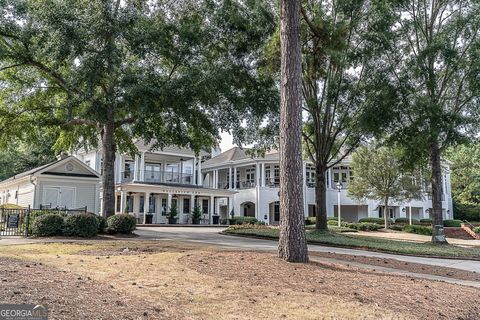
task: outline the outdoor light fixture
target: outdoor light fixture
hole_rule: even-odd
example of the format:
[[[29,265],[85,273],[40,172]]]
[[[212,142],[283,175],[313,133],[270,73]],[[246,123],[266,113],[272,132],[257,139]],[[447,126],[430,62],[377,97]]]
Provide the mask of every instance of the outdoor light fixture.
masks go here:
[[[341,191],[343,186],[341,182],[338,182],[336,185],[338,192],[338,227],[341,227]]]

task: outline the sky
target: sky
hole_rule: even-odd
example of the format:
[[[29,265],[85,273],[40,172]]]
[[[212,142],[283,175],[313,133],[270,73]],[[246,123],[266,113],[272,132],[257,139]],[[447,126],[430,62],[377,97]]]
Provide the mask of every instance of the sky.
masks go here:
[[[220,147],[222,151],[223,152],[228,150],[235,146],[233,143],[233,139],[232,135],[227,132],[220,132],[221,141],[220,143]]]

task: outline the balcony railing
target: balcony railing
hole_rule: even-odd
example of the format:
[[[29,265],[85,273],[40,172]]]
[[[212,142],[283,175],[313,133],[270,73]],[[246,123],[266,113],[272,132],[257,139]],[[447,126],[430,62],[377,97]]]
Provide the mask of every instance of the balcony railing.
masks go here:
[[[194,183],[194,178],[193,174],[179,173],[180,172],[163,171],[145,170],[141,172],[139,170],[137,177],[137,181],[141,182],[152,183],[162,183],[181,184],[185,184],[190,185]],[[121,173],[121,183],[132,182],[134,179],[134,171],[126,171]]]

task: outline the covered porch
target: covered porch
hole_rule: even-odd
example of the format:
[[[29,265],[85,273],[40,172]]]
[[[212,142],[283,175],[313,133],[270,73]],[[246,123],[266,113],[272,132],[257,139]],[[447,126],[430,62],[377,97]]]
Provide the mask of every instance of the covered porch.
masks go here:
[[[192,224],[192,213],[195,206],[199,206],[202,212],[200,220],[200,224],[220,224],[221,207],[222,204],[228,208],[233,208],[233,199],[234,191],[182,186],[170,186],[130,183],[116,186],[116,213],[128,213],[135,216],[139,224],[168,224],[168,213],[172,207],[176,207],[178,212],[176,224]]]

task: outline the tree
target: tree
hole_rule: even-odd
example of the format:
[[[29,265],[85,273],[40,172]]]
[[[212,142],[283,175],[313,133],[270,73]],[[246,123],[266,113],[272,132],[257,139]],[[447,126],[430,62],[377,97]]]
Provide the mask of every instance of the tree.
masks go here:
[[[398,151],[383,147],[367,146],[369,147],[361,147],[352,155],[352,167],[355,173],[355,178],[349,182],[347,192],[353,198],[362,200],[367,199],[376,200],[383,204],[384,208],[383,212],[385,229],[388,229],[388,221],[389,203],[392,201],[399,202],[422,198],[422,185],[420,175],[414,175],[403,170],[401,162],[399,161],[400,155]]]
[[[301,141],[302,120],[301,115],[301,54],[300,31],[300,0],[280,0],[280,7],[281,73],[280,133],[280,217],[279,257],[290,262],[308,262],[308,253],[305,235],[305,229],[303,213],[303,187]]]
[[[391,26],[391,31],[385,38],[386,53],[379,59],[378,68],[388,75],[387,81],[397,90],[398,100],[390,102],[389,113],[394,120],[388,128],[390,133],[388,140],[406,149],[406,160],[413,163],[428,162],[431,169],[430,179],[432,198],[432,222],[433,232],[432,241],[438,243],[447,243],[442,231],[443,221],[441,202],[442,151],[477,132],[480,59],[479,29],[480,25],[480,7],[477,1],[469,0],[431,0],[423,1],[392,1],[391,12],[395,23]]]
[[[476,144],[461,145],[447,150],[445,156],[451,163],[450,167],[451,173],[451,191],[453,200],[459,204],[466,206],[480,206],[480,146],[477,142]]]
[[[57,149],[72,150],[82,146],[87,148],[101,146],[103,159],[102,198],[103,215],[109,216],[114,213],[114,161],[116,151],[136,153],[133,139],[140,137],[157,149],[169,145],[188,147],[198,152],[202,148],[208,149],[216,140],[219,128],[231,129],[244,115],[248,121],[258,121],[277,96],[267,89],[275,83],[269,79],[256,77],[255,47],[268,32],[272,18],[259,11],[250,10],[253,4],[242,6],[235,1],[219,4],[209,1],[159,1],[153,2],[133,1],[93,1],[71,0],[66,1],[0,0],[0,66],[2,87],[0,133],[5,138],[24,130],[32,130],[36,127],[60,128],[61,132],[56,144]],[[255,28],[246,28],[245,12],[252,12],[252,20],[256,22]]]
[[[315,166],[316,229],[327,230],[326,171],[337,165],[354,150],[369,131],[364,119],[370,105],[390,91],[381,92],[382,82],[375,66],[375,61],[382,48],[379,44],[385,33],[385,17],[382,13],[382,5],[374,1],[357,1],[343,0],[337,1],[307,0],[302,8],[303,24],[302,40],[303,68],[302,88],[304,103],[304,111],[309,115],[304,125],[303,136],[306,153]],[[369,95],[369,91],[377,93]]]

